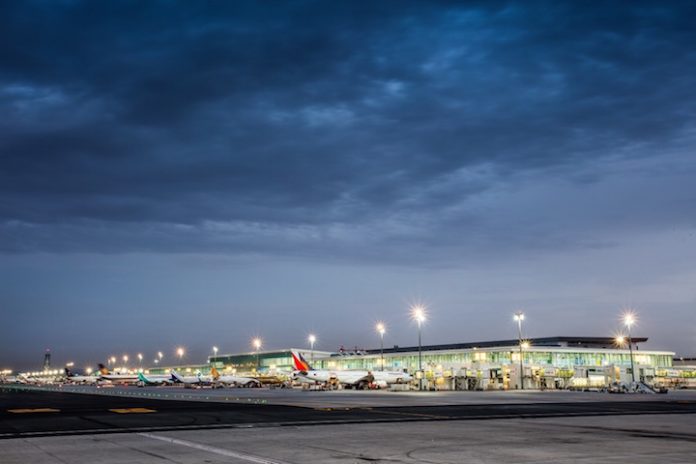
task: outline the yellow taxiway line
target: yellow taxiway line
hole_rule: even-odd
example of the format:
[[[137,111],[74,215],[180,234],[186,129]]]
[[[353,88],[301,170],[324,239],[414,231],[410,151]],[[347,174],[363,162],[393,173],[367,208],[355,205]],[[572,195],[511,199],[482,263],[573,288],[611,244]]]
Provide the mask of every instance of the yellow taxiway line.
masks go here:
[[[37,408],[33,409],[26,408],[22,409],[8,409],[7,412],[12,413],[18,414],[33,413],[49,413],[60,412],[60,409],[46,408]]]

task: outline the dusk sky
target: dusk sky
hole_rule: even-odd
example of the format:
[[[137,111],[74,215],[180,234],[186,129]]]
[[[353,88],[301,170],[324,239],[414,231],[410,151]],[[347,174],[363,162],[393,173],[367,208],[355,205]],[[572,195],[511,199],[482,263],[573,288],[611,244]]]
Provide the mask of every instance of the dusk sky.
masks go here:
[[[103,362],[109,355],[144,353],[149,362],[159,349],[171,360],[176,346],[187,347],[187,362],[203,362],[214,344],[223,352],[251,351],[251,337],[262,337],[266,349],[307,346],[307,334],[317,334],[317,350],[335,351],[339,346],[380,347],[375,322],[386,322],[385,346],[417,344],[417,328],[409,319],[409,306],[419,302],[428,306],[429,319],[423,328],[423,344],[516,338],[515,310],[526,311],[525,336],[609,336],[619,331],[621,310],[632,307],[639,317],[633,334],[651,338],[643,347],[696,356],[696,35],[694,2],[337,2],[155,2],[64,2],[0,1],[0,368],[39,368],[46,348],[51,348],[57,365],[71,360],[79,367]]]

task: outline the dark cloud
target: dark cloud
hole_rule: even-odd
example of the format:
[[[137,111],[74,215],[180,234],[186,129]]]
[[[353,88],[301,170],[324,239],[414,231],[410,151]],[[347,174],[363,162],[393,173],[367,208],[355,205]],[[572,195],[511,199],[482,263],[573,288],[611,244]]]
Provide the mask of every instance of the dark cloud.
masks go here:
[[[588,242],[574,237],[578,229],[590,229],[603,218],[583,215],[587,222],[568,232],[553,213],[538,223],[525,223],[525,214],[509,214],[515,225],[486,216],[485,210],[503,210],[518,186],[560,179],[581,183],[598,183],[610,174],[605,163],[678,154],[692,135],[696,33],[689,23],[695,12],[692,3],[635,2],[610,5],[559,5],[553,2],[484,2],[480,3],[382,2],[376,5],[314,2],[213,2],[175,5],[169,2],[4,2],[0,17],[0,112],[0,232],[4,252],[55,251],[263,251],[275,253],[343,253],[353,257],[355,244],[368,242],[375,248],[358,253],[372,257],[398,255],[385,244],[417,245],[425,257],[429,247],[452,247],[502,241],[524,247]],[[561,216],[566,204],[553,205]],[[534,212],[532,202],[520,206]],[[597,236],[589,243],[606,242]]]

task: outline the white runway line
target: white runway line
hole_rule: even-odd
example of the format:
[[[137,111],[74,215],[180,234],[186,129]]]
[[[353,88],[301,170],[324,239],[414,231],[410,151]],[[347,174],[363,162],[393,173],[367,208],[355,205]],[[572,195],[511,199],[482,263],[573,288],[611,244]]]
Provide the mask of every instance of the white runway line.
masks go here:
[[[137,435],[149,438],[164,441],[169,443],[188,447],[211,453],[256,463],[261,464],[292,464],[284,461],[274,460],[253,455],[233,451],[188,441],[147,433],[140,433]]]

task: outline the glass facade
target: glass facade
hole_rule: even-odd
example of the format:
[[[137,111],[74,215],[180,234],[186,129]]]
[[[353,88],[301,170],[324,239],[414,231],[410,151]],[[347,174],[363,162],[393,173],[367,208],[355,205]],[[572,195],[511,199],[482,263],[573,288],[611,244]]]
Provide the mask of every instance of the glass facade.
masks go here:
[[[149,372],[153,374],[167,373],[172,369],[176,369],[180,370],[184,367],[187,372],[194,372],[199,371],[205,374],[209,372],[211,367],[216,367],[218,369],[224,369],[239,373],[256,371],[258,366],[258,371],[262,372],[289,372],[294,370],[294,366],[291,353],[292,349],[272,351],[260,351],[257,356],[256,352],[210,356],[208,359],[208,363],[200,365],[184,366],[154,367],[150,368]],[[313,359],[328,357],[331,353],[323,351],[294,350],[301,353],[309,363]]]
[[[598,367],[611,365],[630,366],[630,354],[628,350],[616,350],[583,348],[535,348],[523,350],[523,365],[566,369],[578,366],[594,366]],[[422,353],[422,366],[424,370],[460,369],[473,368],[482,364],[503,366],[519,363],[519,347],[502,347],[497,349],[450,351],[445,352],[427,351]],[[323,369],[352,369],[379,370],[381,359],[379,354],[332,356],[315,360],[316,367]],[[385,353],[384,358],[385,369],[414,371],[418,370],[418,352],[397,353]],[[656,368],[671,367],[673,353],[641,351],[633,354],[634,364]]]

